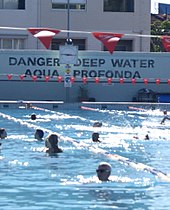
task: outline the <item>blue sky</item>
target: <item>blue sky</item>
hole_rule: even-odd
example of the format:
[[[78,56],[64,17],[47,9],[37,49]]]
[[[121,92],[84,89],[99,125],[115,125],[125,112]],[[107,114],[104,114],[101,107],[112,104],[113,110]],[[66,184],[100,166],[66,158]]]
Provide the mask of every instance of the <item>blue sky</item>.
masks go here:
[[[170,4],[170,0],[151,0],[151,13],[155,13],[153,14],[158,13],[158,3],[163,3]]]

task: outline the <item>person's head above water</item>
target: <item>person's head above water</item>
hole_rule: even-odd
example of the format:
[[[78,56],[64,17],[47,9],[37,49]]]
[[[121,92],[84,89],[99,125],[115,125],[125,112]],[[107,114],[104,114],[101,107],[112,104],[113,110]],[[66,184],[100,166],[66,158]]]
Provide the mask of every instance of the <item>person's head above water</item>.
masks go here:
[[[45,145],[48,149],[47,152],[52,153],[58,153],[63,151],[58,147],[58,135],[54,134],[50,134],[46,139],[45,141]]]
[[[109,163],[105,162],[101,162],[96,170],[97,176],[100,181],[109,181],[109,177],[111,174],[111,165]]]
[[[149,140],[150,139],[148,134],[145,135],[145,140]]]
[[[39,129],[36,129],[36,130],[34,135],[35,139],[39,140],[43,140],[42,139],[44,135],[44,134],[43,130]]]
[[[95,132],[93,133],[92,134],[92,141],[95,142],[100,142],[99,137],[99,133]]]
[[[32,113],[34,114],[31,114],[31,120],[36,120],[36,114]]]
[[[165,115],[167,115],[167,110],[164,110],[163,113]]]
[[[47,138],[50,145],[52,147],[58,146],[58,136],[55,134],[50,134]]]
[[[93,127],[102,127],[102,122],[94,122]]]
[[[0,128],[0,139],[5,139],[7,137],[7,133],[5,129],[4,128]]]

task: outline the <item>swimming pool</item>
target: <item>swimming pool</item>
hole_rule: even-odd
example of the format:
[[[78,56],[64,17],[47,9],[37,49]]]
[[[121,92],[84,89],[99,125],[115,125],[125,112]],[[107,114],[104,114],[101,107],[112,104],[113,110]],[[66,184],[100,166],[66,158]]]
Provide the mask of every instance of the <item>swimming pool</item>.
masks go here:
[[[72,209],[76,210],[81,209],[142,209],[157,210],[170,208],[169,193],[170,182],[161,178],[156,176],[160,171],[164,173],[170,174],[170,158],[169,154],[170,148],[170,122],[166,121],[165,125],[160,125],[163,115],[161,110],[150,110],[146,111],[134,110],[102,110],[98,109],[86,110],[68,110],[52,111],[45,109],[26,109],[22,107],[18,109],[0,109],[0,126],[7,130],[8,138],[0,140],[2,147],[0,155],[0,162],[1,166],[0,175],[0,210],[20,209],[22,210],[33,209],[35,210]],[[34,139],[34,132],[37,127],[45,130],[45,136],[51,131],[60,134],[59,146],[65,151],[54,156],[50,156],[43,152],[44,143]],[[95,180],[97,164],[104,161],[110,163],[112,167],[112,176],[115,181],[109,182],[99,182]],[[93,131],[99,132],[101,143],[92,142],[91,137]],[[146,168],[150,166],[156,169],[155,174],[148,170],[143,170],[139,163],[142,163]],[[102,128],[95,128],[91,125],[97,121],[103,122]],[[36,113],[37,120],[30,120],[31,113]],[[150,136],[150,140],[143,140],[146,134]],[[125,161],[120,161],[124,158],[128,158],[131,162]],[[112,154],[113,159],[107,154]],[[121,158],[116,159],[117,155]]]

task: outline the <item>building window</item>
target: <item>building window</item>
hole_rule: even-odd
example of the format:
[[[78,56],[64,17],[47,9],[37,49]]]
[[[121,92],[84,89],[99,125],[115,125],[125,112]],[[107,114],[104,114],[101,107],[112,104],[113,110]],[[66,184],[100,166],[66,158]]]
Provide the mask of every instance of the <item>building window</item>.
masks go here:
[[[23,39],[19,38],[0,38],[0,49],[25,49],[25,39],[21,38]]]
[[[104,0],[104,12],[134,12],[134,0]]]
[[[59,46],[62,45],[64,45],[66,43],[66,39],[56,39],[56,38],[52,40],[51,49],[54,50],[59,50]],[[78,50],[86,50],[86,46],[85,48],[86,44],[86,40],[84,39],[72,39],[74,45],[77,46],[78,46]]]
[[[0,9],[25,9],[25,0],[0,0]]]
[[[133,49],[133,41],[131,40],[120,40],[117,44],[115,48],[115,51],[132,51]],[[105,51],[108,51],[105,46],[103,50]]]
[[[86,0],[69,0],[69,5],[70,9],[75,10],[85,10],[86,8]],[[52,9],[68,9],[68,0],[52,0]]]

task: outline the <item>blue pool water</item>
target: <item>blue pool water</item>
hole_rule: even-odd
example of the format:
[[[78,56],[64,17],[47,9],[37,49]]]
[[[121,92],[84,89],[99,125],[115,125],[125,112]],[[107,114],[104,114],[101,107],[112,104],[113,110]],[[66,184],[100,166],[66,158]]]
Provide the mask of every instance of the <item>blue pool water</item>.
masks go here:
[[[144,112],[131,110],[124,111],[112,110],[98,110],[94,111],[78,110],[49,111],[44,109],[40,110],[25,109],[22,107],[19,109],[0,109],[0,126],[7,130],[8,138],[0,140],[2,144],[2,149],[0,153],[0,210],[26,210],[30,209],[37,210],[52,210],[60,209],[64,210],[95,209],[113,209],[128,210],[135,209],[140,210],[144,209],[149,210],[170,210],[169,192],[170,182],[161,178],[148,171],[145,171],[139,167],[135,168],[133,164],[129,165],[118,160],[114,160],[105,154],[119,155],[130,159],[132,163],[143,163],[146,167],[150,166],[156,169],[156,175],[159,170],[170,175],[170,122],[166,120],[165,125],[159,124],[163,116],[162,111],[158,110],[148,111]],[[53,156],[49,156],[43,152],[44,142],[40,142],[34,139],[34,132],[37,126],[45,131],[45,136],[50,132],[55,132],[60,134],[59,146],[63,149],[63,153]],[[110,163],[112,167],[112,175],[113,181],[109,182],[99,182],[96,178],[96,169],[99,163],[104,161]],[[90,139],[93,131],[99,132],[101,143],[95,143]],[[103,122],[102,128],[93,128],[93,123],[97,121]],[[34,121],[29,118],[33,112],[37,115],[37,120]],[[150,136],[150,140],[143,140],[146,134]],[[98,148],[103,149],[104,153],[98,153]]]

